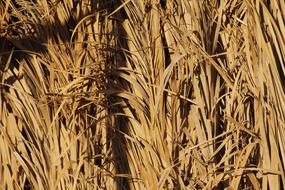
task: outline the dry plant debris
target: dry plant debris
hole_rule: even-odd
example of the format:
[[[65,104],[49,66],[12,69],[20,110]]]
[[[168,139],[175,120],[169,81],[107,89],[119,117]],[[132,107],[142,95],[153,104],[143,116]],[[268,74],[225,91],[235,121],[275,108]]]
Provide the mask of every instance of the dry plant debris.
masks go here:
[[[134,190],[177,189],[226,189],[230,190],[247,189],[279,190],[285,188],[285,27],[285,0],[80,0],[0,0],[0,189],[70,190],[77,189],[130,189]]]

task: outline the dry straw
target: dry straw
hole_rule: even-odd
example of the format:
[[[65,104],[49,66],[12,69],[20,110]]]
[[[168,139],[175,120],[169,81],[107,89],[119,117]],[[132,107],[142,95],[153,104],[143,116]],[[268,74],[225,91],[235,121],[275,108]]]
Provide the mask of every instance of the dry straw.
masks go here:
[[[285,93],[285,63],[285,4],[284,0],[140,0],[109,0],[67,0],[1,0],[0,14],[0,92],[0,189],[158,189],[227,189],[231,190],[246,189],[285,189]]]

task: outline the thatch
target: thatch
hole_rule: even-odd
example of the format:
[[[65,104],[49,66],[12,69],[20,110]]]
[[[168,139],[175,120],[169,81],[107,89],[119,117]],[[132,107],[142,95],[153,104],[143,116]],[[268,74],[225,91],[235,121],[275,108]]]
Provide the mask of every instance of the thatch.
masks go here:
[[[285,4],[284,0],[153,0],[64,0],[1,0],[0,11],[0,189],[197,189],[285,189],[285,184],[285,59]]]

